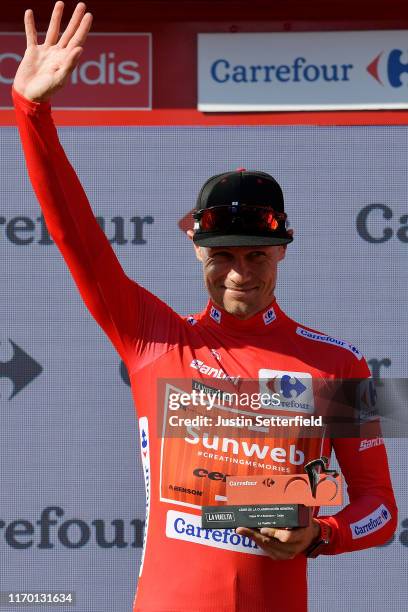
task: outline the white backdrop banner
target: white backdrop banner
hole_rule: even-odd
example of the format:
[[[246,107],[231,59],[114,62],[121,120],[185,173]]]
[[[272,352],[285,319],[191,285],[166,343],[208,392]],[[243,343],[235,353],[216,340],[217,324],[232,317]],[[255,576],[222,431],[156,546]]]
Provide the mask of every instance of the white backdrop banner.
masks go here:
[[[290,224],[296,234],[279,274],[277,296],[283,309],[300,323],[355,343],[364,353],[376,378],[407,378],[407,296],[406,267],[408,244],[408,128],[401,127],[262,127],[222,128],[61,128],[60,137],[126,273],[184,314],[200,311],[207,301],[200,266],[179,223],[193,207],[200,186],[210,175],[241,166],[271,172],[283,187]],[[144,482],[138,451],[138,432],[126,372],[112,347],[84,307],[62,259],[48,235],[29,184],[16,129],[0,129],[1,186],[0,221],[0,250],[2,270],[0,353],[0,491],[0,590],[59,590],[76,592],[76,612],[130,612],[136,586],[145,518]],[[387,442],[399,513],[398,530],[392,542],[378,549],[318,559],[309,564],[310,612],[399,611],[406,608],[408,563],[408,444],[404,438]]]
[[[254,111],[277,110],[292,111],[326,109],[384,109],[407,108],[408,62],[407,31],[360,31],[289,33],[246,33],[220,34],[210,33],[198,35],[198,109],[202,111]]]

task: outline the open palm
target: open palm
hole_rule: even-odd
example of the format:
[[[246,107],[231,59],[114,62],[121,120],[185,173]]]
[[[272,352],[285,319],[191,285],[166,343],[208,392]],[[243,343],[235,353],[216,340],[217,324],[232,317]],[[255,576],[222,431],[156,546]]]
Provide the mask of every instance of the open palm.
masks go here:
[[[27,46],[25,54],[15,76],[13,87],[21,94],[28,99],[39,102],[48,100],[55,92],[61,89],[78,63],[84,44],[92,23],[92,17],[91,13],[85,13],[86,7],[84,3],[80,3],[76,6],[68,25],[59,39],[59,35],[61,20],[64,8],[64,2],[56,2],[51,18],[44,43],[39,45],[32,10],[26,10],[24,18]]]

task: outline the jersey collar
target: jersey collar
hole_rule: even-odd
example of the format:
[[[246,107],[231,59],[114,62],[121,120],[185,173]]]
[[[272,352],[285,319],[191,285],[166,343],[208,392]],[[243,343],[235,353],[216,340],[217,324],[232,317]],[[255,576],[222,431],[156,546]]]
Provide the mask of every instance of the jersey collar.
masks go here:
[[[214,328],[223,329],[230,331],[236,334],[241,334],[245,333],[254,334],[264,334],[273,329],[285,316],[275,300],[266,308],[248,319],[242,320],[235,317],[217,306],[210,300],[207,305],[206,309],[203,314],[203,320]]]

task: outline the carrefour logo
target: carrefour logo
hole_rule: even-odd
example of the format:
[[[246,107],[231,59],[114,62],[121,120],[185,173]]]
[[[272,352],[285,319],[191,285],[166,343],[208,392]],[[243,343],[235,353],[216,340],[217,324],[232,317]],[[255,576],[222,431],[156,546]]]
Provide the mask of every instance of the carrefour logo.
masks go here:
[[[143,449],[146,449],[148,445],[148,441],[147,438],[146,433],[143,429],[141,432],[141,445]]]
[[[284,410],[296,412],[303,412],[310,413],[314,412],[314,406],[312,378],[310,373],[298,372],[281,371],[263,368],[259,370],[260,392],[263,394],[278,394],[280,399],[280,404],[277,406],[273,406],[273,410]],[[268,406],[263,407],[268,408]]]
[[[40,375],[43,369],[41,365],[12,340],[8,339],[5,343],[0,339],[0,383],[3,378],[8,380],[11,385],[10,393],[7,398],[8,400],[12,399],[38,376]],[[3,394],[0,390],[0,400],[5,399]],[[7,357],[3,359],[3,350]]]
[[[367,536],[376,531],[384,527],[392,518],[391,514],[384,504],[381,504],[377,509],[359,521],[350,524],[350,528],[352,533],[352,539],[358,539]]]
[[[290,398],[294,397],[296,398],[302,394],[307,388],[298,378],[290,376],[286,374],[281,378],[280,383],[281,391],[282,395],[286,398]]]
[[[377,81],[382,85],[388,84],[395,88],[399,88],[404,84],[401,78],[402,75],[408,73],[408,63],[401,60],[404,51],[397,49],[393,49],[387,55],[383,52],[379,53],[367,67],[368,73]],[[387,83],[383,83],[385,79]],[[381,78],[381,74],[384,76]]]
[[[332,63],[328,64],[322,63],[317,64],[304,57],[299,56],[294,58],[290,63],[284,63],[257,65],[242,63],[237,64],[225,58],[218,58],[211,63],[210,72],[212,80],[220,84],[229,82],[238,83],[266,83],[277,82],[281,83],[294,82],[306,82],[310,83],[319,81],[328,82],[350,81],[350,75],[355,65],[347,63]]]
[[[167,538],[175,539],[187,542],[235,552],[256,555],[267,555],[264,551],[256,545],[256,543],[248,537],[239,535],[232,529],[206,529],[201,527],[201,517],[197,515],[183,513],[173,510],[167,511],[166,528],[166,534]]]

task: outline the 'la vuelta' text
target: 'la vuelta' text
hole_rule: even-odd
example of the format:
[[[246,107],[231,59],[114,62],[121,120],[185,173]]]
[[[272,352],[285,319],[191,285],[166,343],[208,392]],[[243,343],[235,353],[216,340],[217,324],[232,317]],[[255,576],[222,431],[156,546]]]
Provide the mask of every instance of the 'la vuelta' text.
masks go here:
[[[35,243],[41,246],[46,246],[53,245],[54,243],[49,233],[43,216],[33,219],[27,216],[16,216],[9,219],[0,215],[0,241],[4,235],[8,241],[17,246],[25,246]],[[96,219],[99,225],[106,235],[111,244],[121,246],[128,244],[135,245],[141,245],[146,244],[145,231],[145,226],[154,224],[154,217],[150,216],[134,216],[128,219],[121,216],[115,216],[108,220],[103,217],[98,216]]]
[[[126,522],[122,519],[114,519],[108,523],[102,519],[95,519],[89,523],[79,518],[71,518],[64,520],[65,511],[60,506],[50,506],[43,509],[38,520],[34,521],[22,519],[13,520],[7,523],[0,519],[0,538],[5,540],[6,544],[12,548],[22,550],[34,547],[40,549],[52,549],[61,545],[69,549],[79,549],[89,544],[93,544],[105,549],[114,548],[142,548],[143,542],[144,520],[136,519]]]

